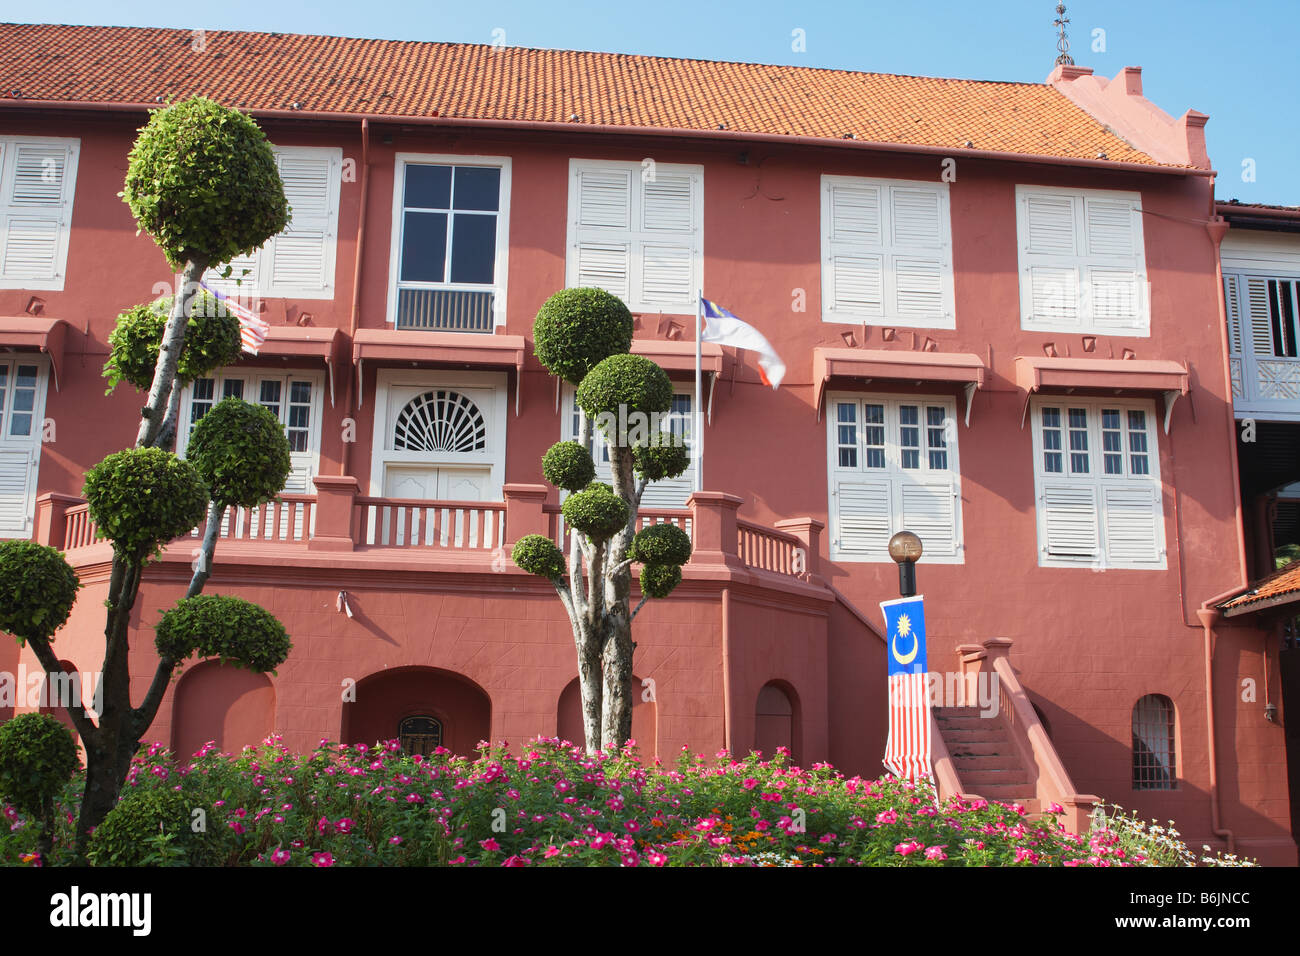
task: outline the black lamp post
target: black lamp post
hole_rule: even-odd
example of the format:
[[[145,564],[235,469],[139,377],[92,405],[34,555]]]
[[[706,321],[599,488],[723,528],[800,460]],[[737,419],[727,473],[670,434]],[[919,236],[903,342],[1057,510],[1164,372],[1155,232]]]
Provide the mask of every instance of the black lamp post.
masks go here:
[[[902,531],[892,536],[888,545],[888,550],[891,557],[899,566],[899,589],[901,597],[910,597],[916,595],[916,585],[915,562],[922,556],[922,542],[918,536],[908,531]]]

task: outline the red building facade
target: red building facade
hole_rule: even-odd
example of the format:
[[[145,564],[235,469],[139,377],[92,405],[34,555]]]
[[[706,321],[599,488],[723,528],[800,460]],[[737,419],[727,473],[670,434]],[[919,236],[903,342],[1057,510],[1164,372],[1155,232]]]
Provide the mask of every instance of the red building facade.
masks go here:
[[[186,390],[181,432],[225,394],[260,402],[282,416],[295,466],[280,503],[230,520],[207,590],[255,600],[286,623],[295,648],[275,678],[188,663],[150,733],[184,753],[213,738],[227,750],[278,732],[295,748],[400,736],[411,749],[580,733],[572,634],[552,587],[509,563],[509,544],[526,533],[560,534],[558,493],[541,480],[541,453],[573,431],[571,396],[532,356],[531,321],[547,296],[568,285],[599,285],[625,298],[636,317],[635,350],[663,364],[679,387],[672,426],[691,438],[694,289],[762,330],[790,369],[776,392],[761,384],[753,354],[715,346],[705,350],[703,492],[690,494],[692,475],[651,488],[645,518],[686,526],[696,549],[679,588],[638,615],[633,732],[645,756],[789,746],[796,760],[877,775],[885,741],[885,664],[877,603],[897,594],[897,573],[883,543],[904,526],[920,535],[932,671],[985,678],[1003,763],[971,747],[970,710],[937,712],[935,765],[944,789],[1067,806],[1078,825],[1095,795],[1177,823],[1190,840],[1294,865],[1283,731],[1244,684],[1269,685],[1272,631],[1214,609],[1247,583],[1219,246],[1227,227],[1216,214],[1200,113],[1173,120],[1142,98],[1140,70],[1105,81],[1080,68],[1058,68],[1045,84],[1002,84],[486,47],[207,33],[201,53],[183,31],[3,26],[0,45],[15,55],[14,94],[0,101],[0,192],[6,205],[0,320],[4,532],[64,548],[84,587],[57,649],[80,672],[97,668],[109,558],[79,499],[85,468],[132,441],[139,399],[127,386],[105,399],[101,372],[115,315],[174,281],[118,196],[131,144],[150,104],[199,92],[253,113],[276,148],[295,221],[237,270],[272,330],[260,354]],[[151,625],[184,592],[198,540],[178,540],[148,572],[138,605],[132,683],[142,696],[153,671]],[[0,670],[38,669],[11,644],[0,649]],[[93,66],[105,43],[117,51],[111,81]]]

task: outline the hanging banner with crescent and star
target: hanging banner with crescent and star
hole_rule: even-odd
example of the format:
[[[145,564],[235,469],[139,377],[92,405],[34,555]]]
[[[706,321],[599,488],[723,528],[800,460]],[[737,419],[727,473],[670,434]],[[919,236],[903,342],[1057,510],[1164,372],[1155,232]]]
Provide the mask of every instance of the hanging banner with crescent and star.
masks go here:
[[[927,687],[926,639],[923,596],[919,595],[880,603],[885,619],[888,663],[889,727],[884,766],[898,778],[913,780],[930,775],[930,714]]]

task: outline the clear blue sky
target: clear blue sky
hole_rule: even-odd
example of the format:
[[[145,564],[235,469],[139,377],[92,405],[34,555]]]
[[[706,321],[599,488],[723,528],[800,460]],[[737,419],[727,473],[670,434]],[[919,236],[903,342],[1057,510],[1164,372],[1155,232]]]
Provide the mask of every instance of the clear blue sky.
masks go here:
[[[845,0],[837,3],[711,0],[539,0],[383,3],[376,0],[320,0],[310,6],[231,0],[189,11],[171,1],[132,0],[128,9],[90,0],[47,0],[22,11],[44,22],[295,32],[398,39],[489,43],[501,36],[508,45],[791,64],[879,72],[1038,82],[1050,72],[1055,55],[1054,0]],[[1300,5],[1296,0],[1075,0],[1066,5],[1074,60],[1110,77],[1127,64],[1144,67],[1145,95],[1174,116],[1192,107],[1210,115],[1207,131],[1211,160],[1219,173],[1218,196],[1253,202],[1300,204],[1300,122],[1297,117],[1300,86],[1295,71]],[[1244,159],[1254,159],[1255,182],[1242,181]],[[794,30],[804,30],[806,51],[792,49]]]

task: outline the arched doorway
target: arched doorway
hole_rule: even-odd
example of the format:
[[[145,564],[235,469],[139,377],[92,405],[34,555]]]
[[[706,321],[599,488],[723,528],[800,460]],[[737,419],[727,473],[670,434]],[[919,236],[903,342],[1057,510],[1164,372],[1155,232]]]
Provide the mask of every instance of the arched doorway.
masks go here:
[[[792,688],[783,682],[774,681],[762,686],[757,697],[755,711],[755,749],[770,759],[779,747],[785,747],[790,753],[790,761],[797,764],[799,757],[798,749],[799,727],[798,699]]]
[[[274,687],[267,676],[216,661],[206,661],[189,668],[182,674],[174,695],[172,734],[172,748],[178,759],[185,760],[201,749],[206,742],[213,741],[221,752],[237,753],[246,746],[256,746],[274,731],[276,698]]]
[[[652,684],[643,688],[641,678],[634,675],[629,683],[629,695],[632,700],[632,739],[636,741],[638,754],[645,760],[652,761],[657,755],[657,702],[652,699],[647,700]],[[562,691],[557,705],[557,737],[581,746],[585,744],[581,705],[581,694],[578,680],[575,676]]]
[[[356,700],[344,702],[341,738],[345,744],[373,744],[398,738],[409,753],[431,753],[440,745],[459,755],[474,756],[479,741],[489,739],[491,731],[491,700],[484,690],[468,678],[450,671],[427,667],[405,667],[386,670],[362,679],[355,687]]]

